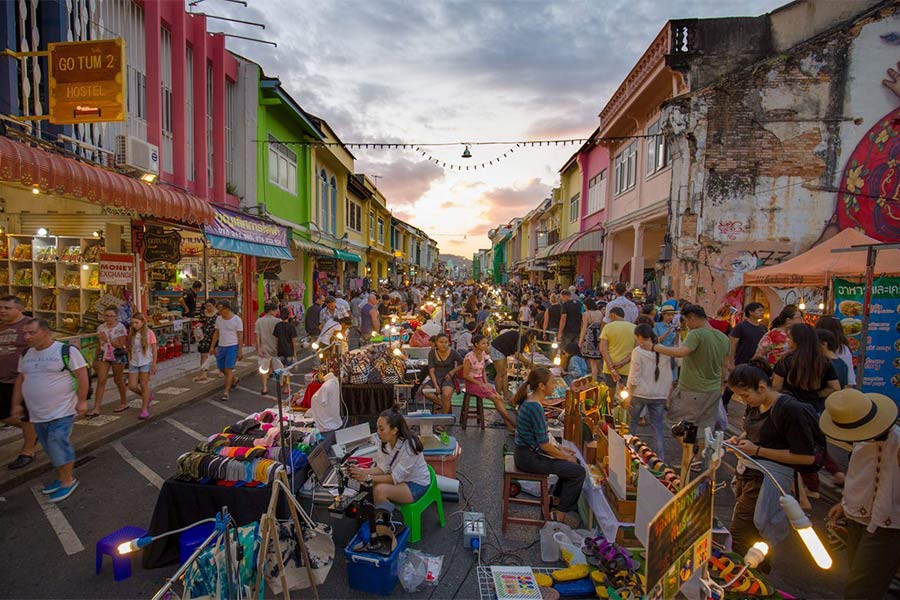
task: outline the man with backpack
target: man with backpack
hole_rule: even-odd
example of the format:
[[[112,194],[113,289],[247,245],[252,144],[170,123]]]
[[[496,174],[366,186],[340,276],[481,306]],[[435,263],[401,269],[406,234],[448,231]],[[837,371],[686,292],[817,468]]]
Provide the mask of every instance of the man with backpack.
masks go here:
[[[75,414],[82,415],[87,411],[87,395],[89,384],[86,362],[78,349],[68,344],[54,341],[48,321],[41,319],[32,319],[24,326],[24,336],[29,348],[19,362],[19,372],[13,392],[13,416],[23,415],[23,400],[39,441],[57,472],[57,479],[42,488],[42,493],[49,496],[50,502],[59,502],[69,497],[79,484],[73,475],[75,452],[70,440]]]

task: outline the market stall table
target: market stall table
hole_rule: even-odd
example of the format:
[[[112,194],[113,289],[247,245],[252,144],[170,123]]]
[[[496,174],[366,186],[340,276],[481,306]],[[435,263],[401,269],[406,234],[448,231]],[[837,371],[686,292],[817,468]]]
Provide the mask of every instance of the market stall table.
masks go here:
[[[394,386],[389,384],[367,384],[363,385],[347,384],[341,384],[342,401],[346,404],[348,417],[353,425],[365,422],[374,424],[381,412],[391,408],[395,402]]]

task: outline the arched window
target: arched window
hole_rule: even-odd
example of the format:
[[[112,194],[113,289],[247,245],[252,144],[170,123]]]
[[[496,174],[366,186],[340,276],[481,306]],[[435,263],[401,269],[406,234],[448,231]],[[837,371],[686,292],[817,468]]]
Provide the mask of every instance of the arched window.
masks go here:
[[[328,231],[329,227],[328,216],[328,206],[329,200],[327,174],[324,168],[320,172],[320,186],[321,190],[320,197],[321,198],[319,208],[319,220],[317,224],[321,230]]]
[[[338,208],[337,205],[337,188],[336,179],[333,175],[330,180],[331,196],[330,226],[331,234],[336,236],[336,225]]]

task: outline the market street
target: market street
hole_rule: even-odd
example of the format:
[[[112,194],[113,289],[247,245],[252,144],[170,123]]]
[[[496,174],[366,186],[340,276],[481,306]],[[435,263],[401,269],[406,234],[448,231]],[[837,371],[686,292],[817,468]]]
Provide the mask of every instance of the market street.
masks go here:
[[[4,598],[149,598],[177,567],[144,570],[136,558],[130,578],[116,584],[108,556],[100,576],[94,574],[94,543],[105,535],[127,524],[147,528],[155,505],[158,487],[164,479],[174,475],[176,458],[213,433],[251,413],[272,406],[272,400],[258,396],[259,382],[248,377],[228,403],[218,402],[214,394],[89,455],[80,457],[76,473],[82,484],[70,500],[56,505],[38,502],[40,480],[31,481],[6,493],[1,504],[3,526],[0,530],[0,544],[17,550],[6,555],[4,571],[17,574],[5,580]],[[464,494],[478,511],[484,511],[493,534],[482,559],[486,563],[498,554],[497,538],[505,552],[513,551],[523,565],[541,565],[539,543],[522,550],[537,539],[537,528],[513,527],[505,536],[499,532],[500,460],[483,460],[509,439],[504,430],[495,428],[462,430],[457,426],[453,432],[465,447],[458,468]],[[395,597],[478,598],[472,552],[461,547],[460,516],[449,516],[463,506],[445,502],[448,526],[441,530],[432,511],[423,520],[423,541],[413,547],[444,557],[444,578],[437,587],[406,595],[398,585]],[[804,548],[792,537],[774,553],[773,582],[786,592],[805,598],[840,598],[838,582],[845,576],[840,562],[826,574],[814,568]],[[323,508],[317,507],[314,518],[334,525],[337,550],[332,571],[319,591],[320,597],[336,599],[368,597],[347,587],[343,546],[355,531],[351,520],[333,520]],[[716,516],[724,523],[729,523],[732,497],[727,489],[716,493]],[[820,531],[827,506],[819,500],[812,515]],[[730,477],[730,469],[723,466],[719,475],[723,481]],[[676,441],[669,438],[669,452],[679,452]]]

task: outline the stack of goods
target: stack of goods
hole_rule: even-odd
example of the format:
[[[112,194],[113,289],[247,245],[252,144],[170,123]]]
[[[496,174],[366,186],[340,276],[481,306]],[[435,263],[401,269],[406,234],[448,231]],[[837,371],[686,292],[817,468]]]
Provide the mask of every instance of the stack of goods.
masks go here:
[[[284,467],[280,462],[262,458],[246,460],[221,456],[200,452],[188,452],[181,455],[177,461],[177,480],[188,481],[203,483],[214,483],[226,486],[244,486],[253,487],[271,484],[277,475]]]
[[[41,269],[39,276],[38,287],[51,288],[56,286],[56,277],[55,273],[53,269]]]
[[[0,284],[4,285],[8,285],[9,283],[9,271],[5,269],[1,269],[3,270],[0,270]]]
[[[41,299],[39,310],[44,311],[56,311],[56,295],[48,294]]]
[[[9,245],[8,238],[2,237],[0,240],[0,259],[7,259],[9,256]]]
[[[32,286],[33,279],[32,270],[31,268],[22,268],[17,270],[16,270],[14,274],[13,285],[18,286],[23,286],[28,287]]]
[[[100,284],[99,279],[99,269],[91,269],[88,280],[87,288],[98,288]]]
[[[20,244],[15,247],[13,256],[13,260],[24,261],[32,261],[32,246],[29,244]]]
[[[26,311],[30,311],[33,307],[32,298],[32,294],[24,292],[17,292],[15,295],[20,301]]]
[[[35,260],[39,262],[54,262],[56,258],[56,251],[55,247],[51,246],[47,246],[39,249]]]
[[[640,563],[634,559],[628,550],[601,537],[585,539],[581,550],[587,562],[575,562],[581,558],[570,556],[566,568],[553,571],[550,575],[534,574],[539,587],[551,588],[557,592],[560,597],[573,597],[622,598],[628,597],[639,598],[643,596],[644,582]],[[564,559],[567,553],[563,552]]]
[[[60,260],[64,262],[76,263],[81,262],[81,248],[77,245],[72,246],[68,246],[65,250]]]
[[[404,381],[406,365],[401,356],[397,356],[391,353],[389,343],[375,343],[348,353],[346,359],[342,361],[341,370],[341,380],[355,385],[374,384],[398,384]]]
[[[663,462],[650,447],[635,436],[632,436],[628,442],[628,447],[631,451],[632,455],[632,484],[636,486],[638,473],[639,472],[638,465],[645,466],[660,482],[674,493],[677,493],[681,486],[681,481],[675,470],[667,466]]]
[[[80,312],[80,299],[76,296],[71,296],[67,299],[66,306],[66,312],[75,313]]]
[[[84,262],[95,263],[99,261],[99,257],[100,253],[104,251],[104,246],[100,244],[89,246],[85,249],[83,257]]]
[[[80,285],[80,276],[78,270],[67,270],[64,274],[63,287],[69,289],[77,289]]]

